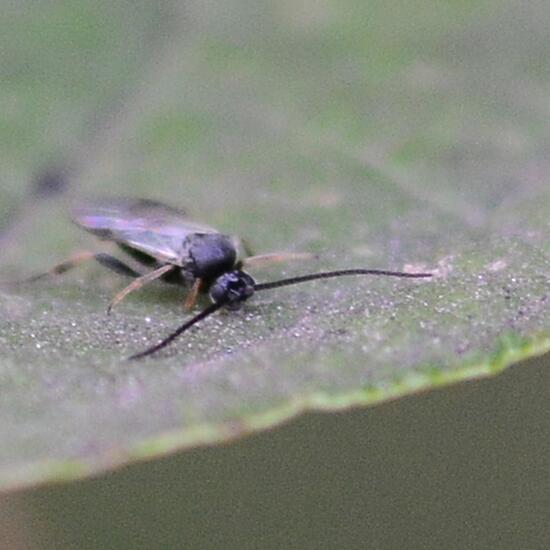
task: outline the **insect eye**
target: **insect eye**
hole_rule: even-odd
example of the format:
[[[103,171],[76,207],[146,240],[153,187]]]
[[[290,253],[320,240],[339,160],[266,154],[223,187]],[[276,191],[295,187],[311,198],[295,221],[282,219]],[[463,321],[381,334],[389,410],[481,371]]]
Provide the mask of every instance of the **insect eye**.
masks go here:
[[[209,294],[210,298],[213,303],[218,303],[225,299],[228,290],[227,285],[222,279],[222,276],[213,283],[210,289]]]

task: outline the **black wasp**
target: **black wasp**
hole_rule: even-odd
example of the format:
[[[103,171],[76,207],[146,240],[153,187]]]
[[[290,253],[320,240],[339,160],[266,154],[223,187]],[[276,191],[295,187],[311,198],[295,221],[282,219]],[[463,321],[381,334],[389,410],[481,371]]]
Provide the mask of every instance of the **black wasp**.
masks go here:
[[[373,269],[347,269],[309,274],[265,283],[258,283],[244,270],[258,265],[314,257],[310,254],[282,253],[251,255],[242,241],[234,237],[223,234],[208,226],[191,221],[183,211],[152,200],[142,199],[105,199],[85,203],[73,209],[72,218],[76,224],[103,240],[112,241],[147,269],[146,273],[140,273],[111,255],[104,253],[83,252],[57,265],[47,273],[33,277],[28,280],[35,280],[47,275],[59,275],[92,258],[114,272],[132,278],[132,282],[115,296],[109,305],[108,311],[130,293],[157,279],[187,288],[186,309],[191,310],[199,293],[208,294],[212,303],[181,326],[159,343],[129,358],[136,359],[150,355],[164,348],[189,328],[221,308],[237,309],[256,292],[321,279],[352,275],[376,275],[409,278],[421,278],[432,277],[432,273],[412,273]]]

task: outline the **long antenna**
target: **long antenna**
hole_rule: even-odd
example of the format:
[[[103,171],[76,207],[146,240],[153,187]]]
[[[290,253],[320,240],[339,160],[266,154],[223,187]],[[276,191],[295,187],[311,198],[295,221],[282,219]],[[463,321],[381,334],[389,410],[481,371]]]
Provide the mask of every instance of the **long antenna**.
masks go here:
[[[430,273],[411,273],[372,269],[348,269],[334,271],[324,272],[289,278],[271,282],[256,284],[253,290],[260,291],[293,285],[315,280],[354,275],[371,275],[388,276],[404,278],[428,278],[434,276]],[[214,313],[226,304],[227,300],[222,300],[208,306],[194,317],[187,321],[167,337],[157,344],[141,352],[129,357],[128,360],[137,360],[153,354],[167,346],[183,333],[197,323]]]
[[[256,284],[254,290],[260,291],[298,284],[319,279],[325,279],[344,276],[357,275],[374,275],[407,278],[428,278],[434,275],[431,273],[411,273],[372,269],[347,269],[318,273],[278,280],[271,282]]]
[[[225,305],[225,301],[214,303],[204,309],[194,317],[187,321],[167,337],[157,344],[141,352],[128,357],[128,360],[135,360],[140,359],[157,352],[167,346],[179,336],[191,327],[200,321],[209,316]]]

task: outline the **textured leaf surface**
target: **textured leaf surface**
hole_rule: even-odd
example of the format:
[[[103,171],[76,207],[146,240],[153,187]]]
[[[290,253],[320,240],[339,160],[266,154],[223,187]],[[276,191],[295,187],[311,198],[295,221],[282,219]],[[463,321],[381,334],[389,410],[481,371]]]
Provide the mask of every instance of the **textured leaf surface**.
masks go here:
[[[185,207],[207,223],[247,238],[256,251],[293,250],[317,252],[321,259],[310,264],[285,266],[284,275],[323,269],[362,266],[397,269],[435,269],[434,281],[353,278],[283,289],[256,296],[241,312],[216,315],[181,339],[162,356],[140,363],[126,363],[122,359],[164,336],[183,320],[181,292],[158,284],[127,299],[110,318],[105,316],[106,303],[123,282],[93,266],[59,280],[0,292],[0,418],[0,480],[5,487],[85,475],[124,462],[196,444],[218,442],[273,425],[309,407],[332,409],[370,403],[454,381],[496,372],[517,359],[550,350],[550,135],[548,94],[550,47],[547,37],[550,9],[543,3],[471,2],[253,2],[163,4],[115,2],[42,3],[38,9],[10,8],[2,15],[2,142],[1,235],[4,278],[35,272],[92,243],[65,219],[66,204],[80,196],[113,194],[151,197]],[[278,278],[281,269],[254,273],[260,281]]]

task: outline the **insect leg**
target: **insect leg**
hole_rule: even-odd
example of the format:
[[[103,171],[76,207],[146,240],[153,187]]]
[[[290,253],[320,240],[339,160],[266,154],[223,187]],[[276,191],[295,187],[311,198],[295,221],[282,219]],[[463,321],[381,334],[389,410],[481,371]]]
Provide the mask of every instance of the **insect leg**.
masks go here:
[[[112,308],[125,298],[128,294],[157,279],[172,270],[176,269],[176,265],[168,264],[137,278],[133,282],[118,293],[117,293],[108,306],[107,313],[110,314]]]
[[[194,306],[199,292],[203,281],[200,278],[196,278],[185,300],[184,305],[185,310],[188,311],[192,310]]]
[[[87,261],[94,258],[95,254],[89,251],[85,251],[74,255],[60,263],[52,267],[49,271],[29,277],[23,281],[24,283],[37,281],[50,276],[57,276],[69,271]]]
[[[139,278],[142,274],[136,271],[132,268],[126,264],[114,257],[108,254],[104,253],[99,253],[94,256],[95,260],[103,266],[118,274],[129,277],[134,278]]]
[[[303,253],[282,252],[278,253],[271,253],[247,257],[242,260],[242,266],[246,268],[255,267],[261,267],[272,263],[276,263],[299,260],[309,260],[316,259],[317,255],[310,253]]]
[[[8,283],[10,285],[16,285],[35,282],[47,277],[54,277],[67,272],[77,267],[87,261],[94,259],[103,266],[119,274],[131,277],[138,277],[141,275],[119,260],[105,253],[95,253],[88,251],[83,251],[52,267],[49,271],[32,276],[22,280]]]

